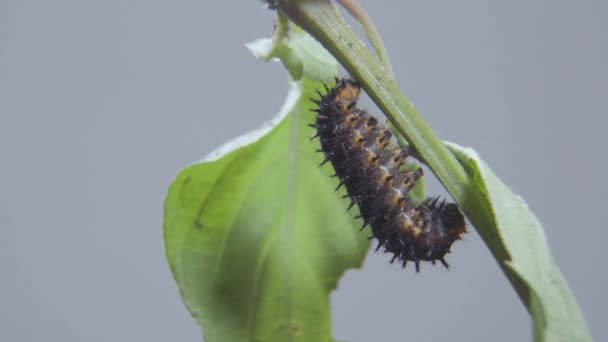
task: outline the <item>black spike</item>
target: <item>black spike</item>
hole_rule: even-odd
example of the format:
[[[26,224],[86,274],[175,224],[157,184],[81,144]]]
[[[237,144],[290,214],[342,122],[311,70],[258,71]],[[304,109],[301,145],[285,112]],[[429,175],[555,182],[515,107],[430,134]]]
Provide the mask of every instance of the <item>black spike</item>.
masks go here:
[[[339,183],[338,185],[335,189],[336,192],[341,187],[342,187],[348,179],[347,177],[346,177],[342,179],[341,178]]]
[[[319,113],[320,112],[320,108],[312,108],[308,110]]]
[[[312,97],[309,97],[309,100],[314,103],[318,105],[322,104],[321,103],[321,99],[317,99]]]
[[[327,92],[329,92],[330,89],[326,83],[324,83],[322,84],[326,91]]]
[[[317,89],[316,92],[322,99],[324,96],[324,94],[320,92],[321,91]]]
[[[317,125],[315,124],[308,124],[309,127],[317,128]]]
[[[431,208],[435,208],[439,198],[437,197],[430,197],[429,199],[429,203]]]
[[[357,202],[357,201],[353,199],[349,205],[347,209],[347,211],[351,211],[350,210]]]
[[[331,160],[330,158],[326,156],[324,160],[318,165],[321,166],[322,166]]]
[[[407,265],[407,262],[408,260],[404,258],[402,261],[402,267],[405,269]]]
[[[359,230],[361,231],[366,227],[370,224],[369,223],[365,221],[364,222],[360,229]]]
[[[314,135],[309,138],[309,140],[312,140],[320,136],[318,135],[320,134],[316,133]]]
[[[420,273],[420,260],[416,259],[414,260],[416,269],[417,274],[419,271]]]
[[[445,258],[440,258],[439,261],[447,268],[445,269],[449,269],[449,265],[448,264],[444,259]]]

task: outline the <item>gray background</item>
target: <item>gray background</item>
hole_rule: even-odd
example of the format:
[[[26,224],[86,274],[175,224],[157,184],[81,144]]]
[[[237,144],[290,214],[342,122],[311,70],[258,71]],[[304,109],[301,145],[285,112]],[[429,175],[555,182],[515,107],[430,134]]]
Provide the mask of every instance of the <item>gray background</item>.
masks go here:
[[[228,139],[256,127],[277,113],[287,89],[286,74],[279,65],[255,60],[242,45],[248,41],[271,34],[275,17],[257,1],[165,1],[1,0],[0,5],[0,217],[0,341],[199,341],[199,330],[182,305],[164,258],[161,235],[161,207],[167,184],[178,171]],[[398,81],[431,125],[444,139],[475,147],[501,178],[527,200],[544,225],[556,259],[576,295],[597,341],[608,340],[605,254],[606,218],[605,104],[608,86],[608,3],[604,1],[363,1],[381,31],[395,66]],[[525,310],[475,232],[470,232],[449,257],[451,271],[426,266],[420,275],[389,265],[386,255],[369,255],[362,270],[348,272],[331,298],[336,338],[354,341],[431,341],[449,338],[454,341],[528,341],[532,330]],[[430,182],[429,193],[443,193],[437,183]]]

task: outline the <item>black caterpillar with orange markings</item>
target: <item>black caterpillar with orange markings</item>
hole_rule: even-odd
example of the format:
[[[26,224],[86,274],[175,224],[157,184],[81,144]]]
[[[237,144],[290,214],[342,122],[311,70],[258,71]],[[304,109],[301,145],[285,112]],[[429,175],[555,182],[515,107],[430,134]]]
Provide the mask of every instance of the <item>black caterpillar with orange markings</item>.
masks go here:
[[[330,89],[326,86],[326,94],[319,92],[320,99],[310,99],[319,106],[312,110],[318,113],[315,124],[309,125],[317,129],[316,137],[320,137],[321,151],[326,157],[322,163],[331,162],[340,181],[338,187],[345,186],[352,201],[349,209],[357,203],[364,222],[362,229],[369,225],[374,236],[379,242],[377,249],[384,247],[386,253],[393,253],[392,263],[399,258],[404,268],[408,261],[413,261],[418,272],[420,268],[420,261],[441,262],[447,269],[448,265],[444,259],[445,254],[450,252],[450,246],[466,232],[464,218],[456,204],[439,201],[437,197],[428,198],[417,206],[412,200],[408,193],[422,175],[422,168],[412,171],[401,168],[409,154],[408,150],[400,149],[393,141],[391,133],[373,117],[365,111],[355,107],[360,94],[360,87],[356,82],[346,79],[336,79],[336,86]]]

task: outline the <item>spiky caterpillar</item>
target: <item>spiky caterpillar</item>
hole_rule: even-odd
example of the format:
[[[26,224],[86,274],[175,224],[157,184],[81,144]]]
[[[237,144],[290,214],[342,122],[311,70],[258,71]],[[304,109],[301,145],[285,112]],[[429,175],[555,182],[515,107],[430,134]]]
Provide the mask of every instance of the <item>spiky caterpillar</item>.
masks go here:
[[[437,197],[428,198],[418,205],[412,201],[409,192],[422,175],[422,168],[412,171],[401,168],[409,154],[408,150],[401,149],[395,144],[389,131],[367,112],[355,107],[360,94],[360,87],[356,82],[346,79],[336,79],[336,86],[330,89],[326,86],[326,94],[319,92],[320,99],[310,99],[319,106],[312,111],[317,112],[316,122],[310,125],[318,130],[315,137],[319,137],[321,144],[321,151],[326,156],[322,165],[330,160],[340,181],[338,187],[345,186],[351,201],[349,209],[357,203],[364,222],[362,229],[369,225],[373,235],[379,242],[377,249],[384,247],[386,253],[393,253],[392,264],[396,259],[400,259],[404,268],[409,260],[415,263],[417,272],[420,268],[420,261],[441,262],[447,269],[448,265],[444,258],[445,254],[449,253],[451,245],[466,231],[464,218],[457,206],[453,203],[440,202]]]

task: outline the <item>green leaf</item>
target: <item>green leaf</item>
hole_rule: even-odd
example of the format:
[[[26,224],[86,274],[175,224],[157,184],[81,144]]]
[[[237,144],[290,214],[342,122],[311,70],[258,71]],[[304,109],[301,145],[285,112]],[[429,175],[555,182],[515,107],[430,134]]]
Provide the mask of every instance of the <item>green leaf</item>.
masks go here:
[[[337,63],[308,35],[297,32],[289,35],[289,40],[262,40],[249,45],[253,52],[262,57],[280,57],[292,76],[291,89],[281,113],[262,129],[238,138],[212,153],[200,162],[184,169],[170,185],[164,206],[164,236],[167,259],[185,304],[202,329],[205,341],[332,341],[329,307],[329,295],[346,269],[360,267],[369,246],[368,236],[357,229],[362,225],[344,211],[349,201],[340,197],[345,193],[333,191],[338,181],[330,176],[333,172],[331,165],[317,166],[324,156],[314,151],[320,146],[318,140],[308,141],[314,130],[306,125],[314,120],[314,114],[308,110],[315,106],[309,99],[325,80],[338,74]]]
[[[486,242],[495,254],[507,255],[505,258],[498,258],[501,266],[525,303],[533,319],[535,341],[591,341],[592,339],[575,299],[551,256],[541,224],[520,197],[516,195],[500,180],[477,154],[474,150],[448,143],[449,148],[464,167],[472,180],[472,185],[484,196],[485,208],[479,210],[490,210],[493,221],[488,222],[478,229]],[[505,251],[498,254],[496,250]]]

